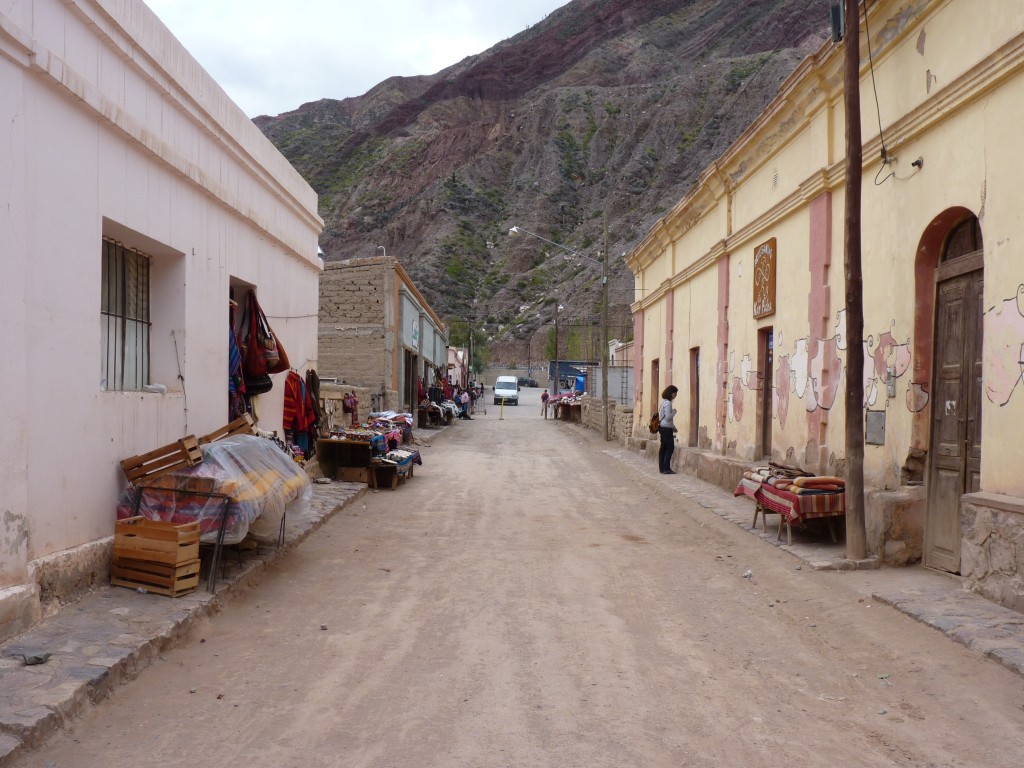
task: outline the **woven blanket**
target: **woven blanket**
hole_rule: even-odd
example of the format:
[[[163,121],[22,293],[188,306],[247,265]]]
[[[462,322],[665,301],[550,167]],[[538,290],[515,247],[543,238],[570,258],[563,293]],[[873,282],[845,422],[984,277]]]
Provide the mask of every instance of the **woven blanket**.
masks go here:
[[[775,487],[780,487],[791,492],[799,495],[844,492],[845,486],[830,484],[822,484],[807,487],[803,487],[794,485],[789,485],[788,487],[775,485]]]
[[[751,479],[744,477],[739,483],[734,492],[734,496],[744,495],[756,501],[757,501],[756,493],[761,489],[761,483]]]
[[[791,484],[801,487],[814,487],[822,485],[837,485],[845,488],[845,481],[841,478],[833,476],[813,476],[809,477],[798,477],[793,480]]]
[[[755,495],[755,499],[770,511],[781,514],[792,524],[798,524],[807,519],[845,515],[845,492],[831,493],[795,494],[783,489],[762,485]]]

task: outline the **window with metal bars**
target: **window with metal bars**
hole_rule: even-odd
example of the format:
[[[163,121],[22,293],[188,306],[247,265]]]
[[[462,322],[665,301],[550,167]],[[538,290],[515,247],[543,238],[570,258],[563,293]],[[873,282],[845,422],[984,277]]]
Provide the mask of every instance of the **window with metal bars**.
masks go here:
[[[150,260],[148,256],[111,239],[103,238],[101,318],[102,358],[101,382],[103,389],[109,391],[140,391],[149,381],[150,358]]]

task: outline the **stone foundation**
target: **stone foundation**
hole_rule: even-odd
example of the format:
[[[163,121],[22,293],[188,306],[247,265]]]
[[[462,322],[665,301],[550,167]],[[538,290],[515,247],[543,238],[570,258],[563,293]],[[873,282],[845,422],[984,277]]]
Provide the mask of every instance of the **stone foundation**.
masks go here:
[[[113,545],[112,536],[33,560],[28,565],[28,582],[0,590],[0,642],[25,632],[41,619],[56,612],[61,606],[76,601],[95,588],[109,583]]]
[[[110,536],[40,558],[29,563],[29,574],[31,581],[38,585],[40,593],[39,598],[45,612],[53,611],[59,606],[76,600],[86,593],[109,582],[114,538]]]
[[[927,504],[927,495],[924,486],[905,486],[896,491],[866,490],[865,496],[866,512],[865,517],[867,550],[883,564],[894,566],[909,565],[920,561],[923,553],[923,538]]]
[[[973,590],[1009,608],[1024,612],[1024,499],[987,493],[976,493],[963,496],[961,502],[961,573]]]
[[[43,616],[39,597],[39,586],[33,583],[0,589],[0,642],[25,632]]]

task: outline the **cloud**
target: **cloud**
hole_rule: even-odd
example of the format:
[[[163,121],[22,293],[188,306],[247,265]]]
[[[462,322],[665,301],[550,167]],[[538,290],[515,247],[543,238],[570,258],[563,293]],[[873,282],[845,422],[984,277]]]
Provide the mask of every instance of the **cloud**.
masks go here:
[[[430,75],[470,55],[482,52],[501,40],[514,36],[562,5],[567,0],[518,0],[514,3],[495,3],[478,0],[394,0],[372,3],[349,0],[215,0],[148,0],[147,4],[247,115],[278,114],[322,98],[340,99],[360,95],[390,76]]]

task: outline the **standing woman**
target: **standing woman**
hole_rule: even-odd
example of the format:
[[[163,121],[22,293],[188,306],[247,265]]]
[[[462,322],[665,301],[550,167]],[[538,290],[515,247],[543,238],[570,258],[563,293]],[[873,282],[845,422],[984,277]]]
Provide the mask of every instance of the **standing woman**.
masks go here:
[[[659,469],[662,474],[676,474],[671,468],[671,462],[674,451],[674,442],[676,430],[674,423],[674,417],[677,412],[672,403],[678,393],[678,388],[671,384],[662,392],[662,399],[659,409],[659,431],[661,443],[659,453]]]

